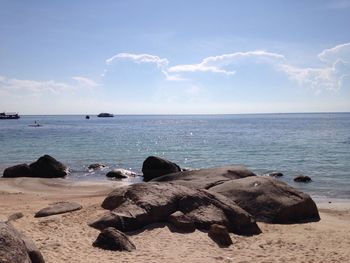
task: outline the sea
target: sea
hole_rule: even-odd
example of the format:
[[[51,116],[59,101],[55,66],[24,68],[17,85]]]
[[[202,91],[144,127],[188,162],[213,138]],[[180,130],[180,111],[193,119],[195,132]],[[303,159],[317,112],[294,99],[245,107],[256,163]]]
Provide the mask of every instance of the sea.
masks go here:
[[[279,179],[319,199],[331,199],[346,200],[350,199],[350,113],[298,113],[294,114],[253,114],[219,115],[123,115],[110,118],[99,118],[95,115],[90,115],[90,119],[86,119],[84,115],[40,115],[22,116],[17,120],[0,120],[0,174],[8,167],[16,164],[33,162],[44,154],[49,154],[69,167],[68,180],[108,180],[105,175],[110,170],[116,168],[128,169],[141,175],[142,162],[150,155],[159,156],[174,162],[182,167],[195,169],[235,164],[244,165],[259,175],[277,171],[285,175]],[[293,178],[298,175],[306,175],[312,178],[312,183],[294,183]],[[87,168],[91,163],[102,163],[108,166],[102,170],[92,171]],[[29,126],[36,121],[43,126],[37,127]]]

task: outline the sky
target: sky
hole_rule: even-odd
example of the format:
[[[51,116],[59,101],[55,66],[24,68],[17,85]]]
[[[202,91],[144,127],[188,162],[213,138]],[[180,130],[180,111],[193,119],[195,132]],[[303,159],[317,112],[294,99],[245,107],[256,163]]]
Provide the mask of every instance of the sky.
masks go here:
[[[350,112],[350,0],[308,0],[304,1],[286,0],[241,0],[175,0],[110,0],[96,1],[84,0],[38,1],[0,0],[0,111],[17,112],[21,114],[96,114],[103,112],[118,114],[228,114],[251,113],[318,112]]]

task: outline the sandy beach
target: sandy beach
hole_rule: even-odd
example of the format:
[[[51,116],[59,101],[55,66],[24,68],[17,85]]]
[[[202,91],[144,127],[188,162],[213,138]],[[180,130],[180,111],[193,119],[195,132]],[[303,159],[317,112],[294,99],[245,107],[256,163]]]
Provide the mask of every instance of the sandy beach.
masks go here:
[[[207,233],[197,230],[193,233],[188,234],[174,233],[164,224],[154,225],[136,233],[128,233],[136,246],[136,250],[132,252],[115,252],[94,248],[92,244],[99,232],[86,224],[106,211],[100,207],[101,202],[112,189],[122,184],[118,182],[73,182],[63,179],[52,179],[22,178],[10,179],[0,178],[0,220],[6,220],[9,215],[21,211],[25,216],[12,222],[15,227],[33,239],[48,263],[72,262],[76,263],[83,262],[182,262],[285,262],[350,262],[350,202],[317,202],[321,217],[320,222],[286,225],[277,225],[258,223],[263,233],[257,236],[247,237],[230,234],[234,244],[227,248],[220,248],[208,237]],[[79,203],[83,206],[82,210],[69,213],[41,218],[34,218],[34,214],[43,207],[58,201],[74,201]]]

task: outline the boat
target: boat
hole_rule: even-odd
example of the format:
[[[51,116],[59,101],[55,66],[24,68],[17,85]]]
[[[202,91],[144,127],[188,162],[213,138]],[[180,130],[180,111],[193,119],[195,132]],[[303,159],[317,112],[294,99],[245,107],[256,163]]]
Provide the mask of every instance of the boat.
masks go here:
[[[114,115],[110,113],[101,113],[96,116],[98,117],[114,117]]]
[[[21,117],[17,114],[19,113],[7,113],[4,112],[0,113],[0,119],[18,119]]]
[[[40,127],[43,125],[39,124],[36,120],[34,123],[35,124],[30,124],[27,126],[32,127]]]
[[[90,116],[88,115],[85,116],[86,119],[90,119]]]

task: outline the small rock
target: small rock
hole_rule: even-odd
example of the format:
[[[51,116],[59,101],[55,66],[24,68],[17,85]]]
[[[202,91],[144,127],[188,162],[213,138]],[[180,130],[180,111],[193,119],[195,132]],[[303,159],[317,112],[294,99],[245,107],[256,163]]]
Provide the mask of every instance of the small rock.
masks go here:
[[[23,213],[21,212],[16,212],[18,213],[14,213],[12,214],[8,217],[7,222],[14,221],[23,217],[24,217]]]
[[[213,224],[210,228],[208,234],[210,238],[220,246],[227,247],[233,244],[232,240],[226,227],[221,225],[215,224]]]
[[[37,212],[34,217],[44,217],[52,215],[65,213],[74,211],[82,209],[82,207],[80,204],[73,202],[61,202],[57,203],[48,207],[46,207]]]
[[[282,177],[283,175],[283,173],[279,172],[273,172],[265,174],[265,175],[272,177]]]
[[[294,179],[295,182],[310,182],[313,180],[308,176],[298,175],[300,176],[296,176]]]
[[[194,232],[196,227],[195,226],[192,220],[185,215],[180,211],[176,211],[168,217],[168,222],[170,223],[178,230],[186,232]]]
[[[136,176],[136,173],[134,173],[128,170],[124,169],[114,169],[106,174],[107,177],[112,178],[118,179],[122,179],[130,177],[132,177]]]
[[[88,166],[89,171],[90,170],[100,169],[106,167],[106,165],[98,163],[95,163]]]
[[[106,250],[121,251],[128,251],[130,252],[136,249],[136,247],[124,233],[112,227],[108,227],[103,230],[102,231],[99,235],[96,240],[93,244],[94,247],[98,247]]]

